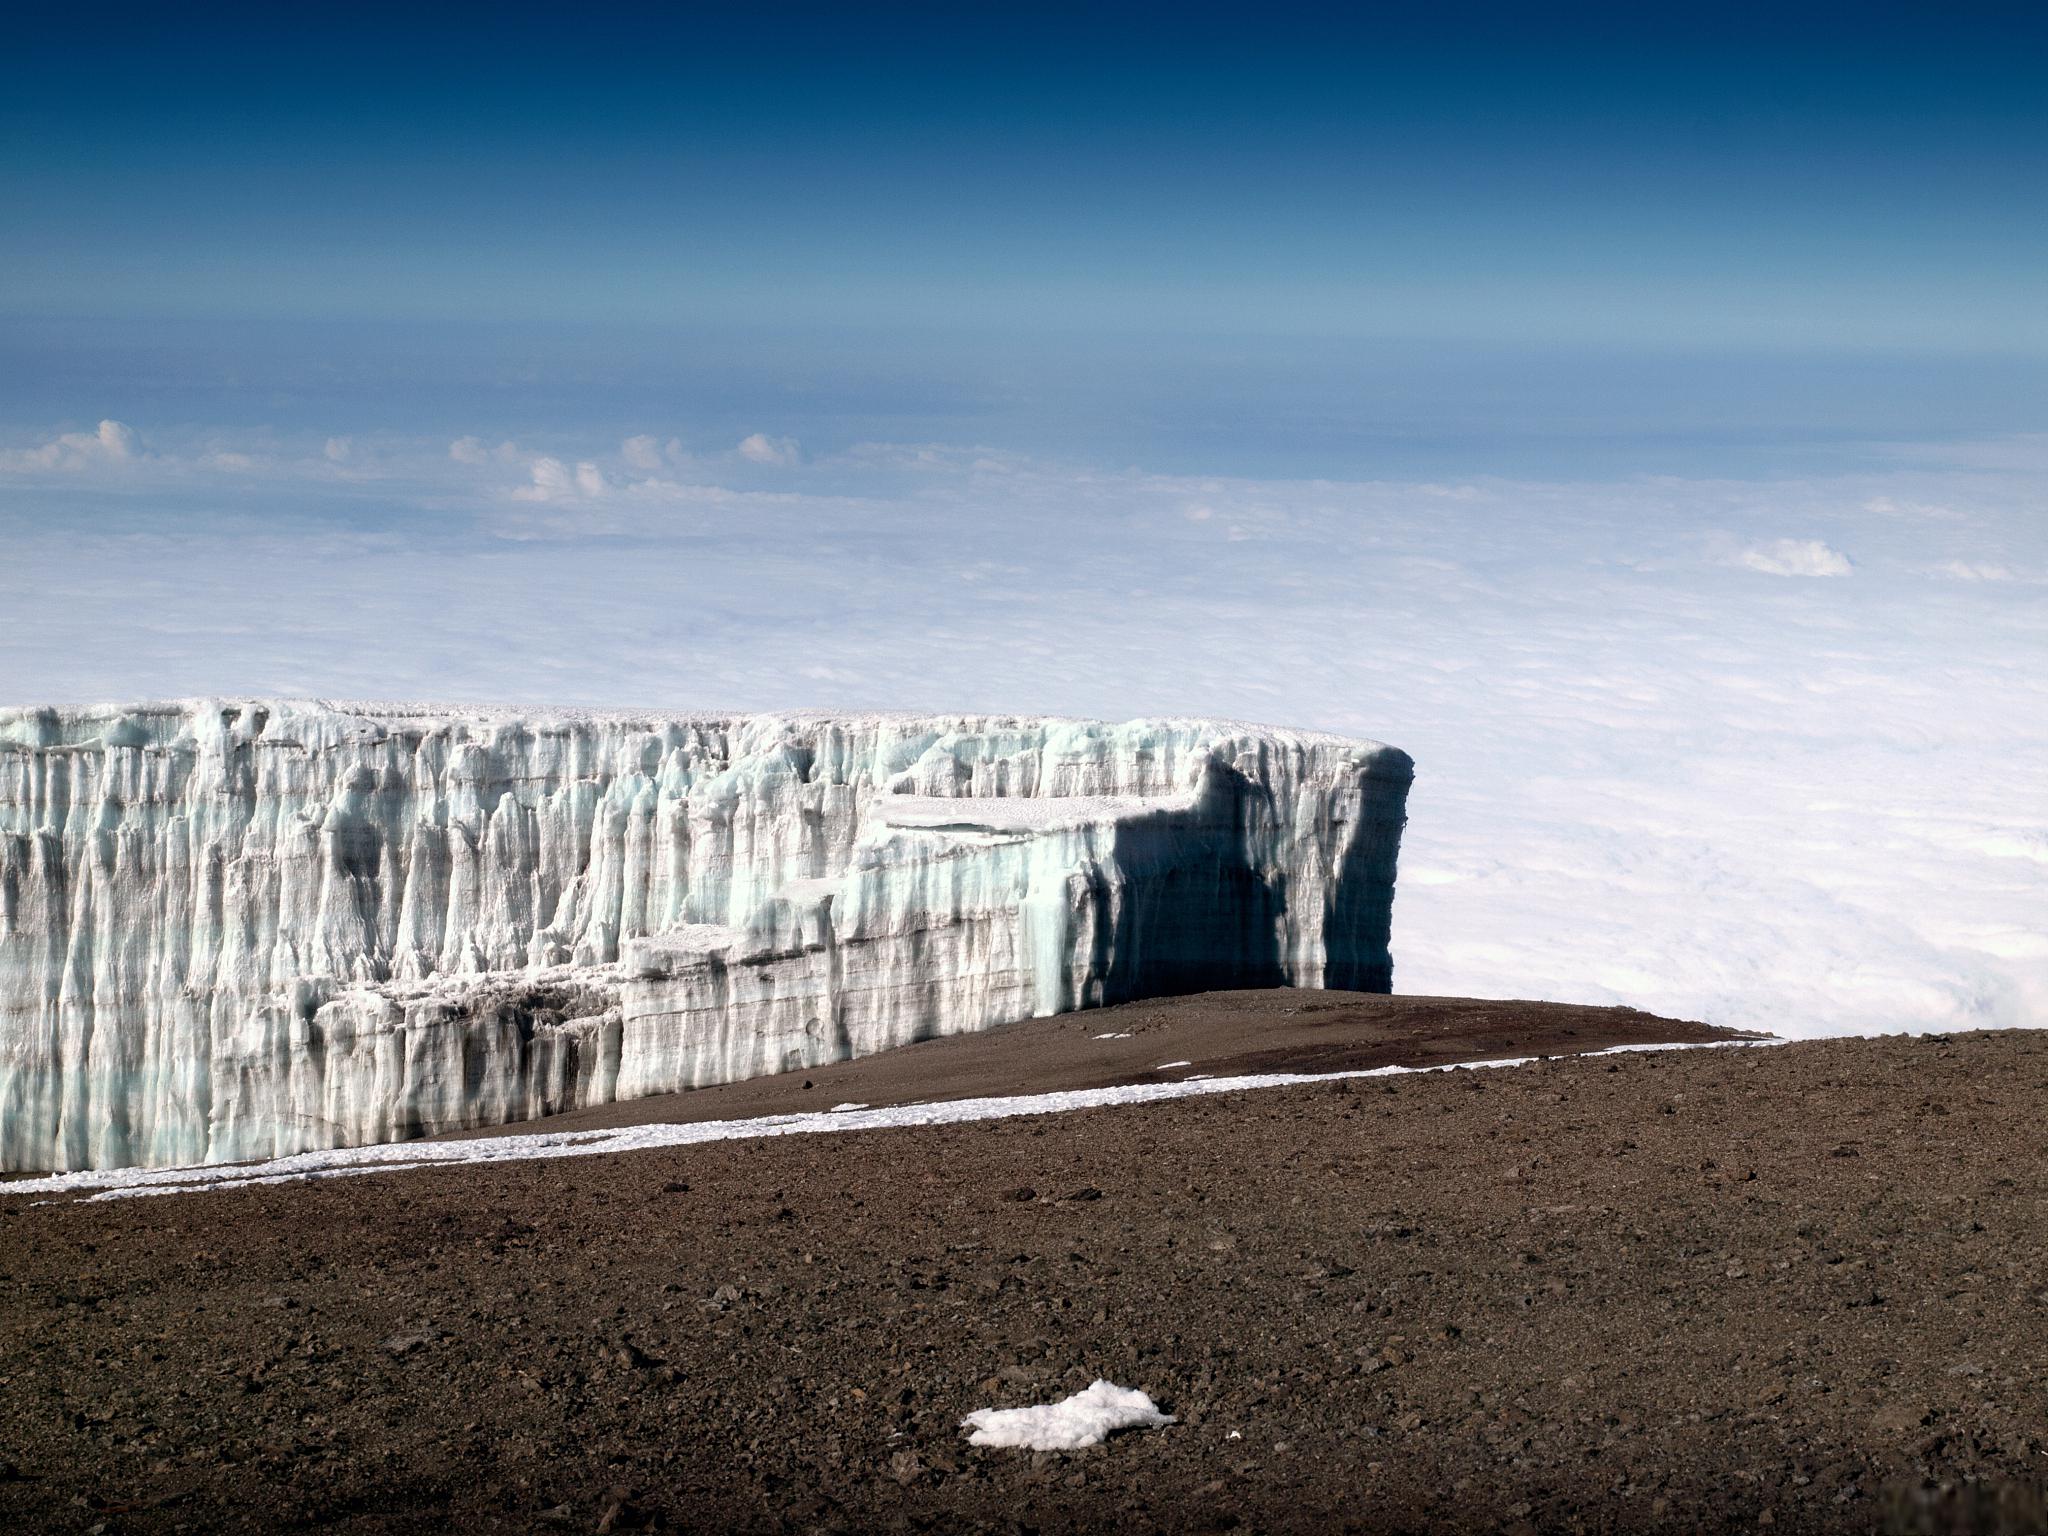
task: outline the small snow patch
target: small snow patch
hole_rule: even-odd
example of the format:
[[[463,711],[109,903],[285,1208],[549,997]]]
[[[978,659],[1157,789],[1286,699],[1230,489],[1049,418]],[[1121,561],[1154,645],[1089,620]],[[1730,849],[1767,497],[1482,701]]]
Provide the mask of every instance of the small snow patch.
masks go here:
[[[1111,1434],[1128,1428],[1156,1428],[1175,1422],[1172,1415],[1163,1414],[1144,1391],[1116,1386],[1105,1379],[1097,1379],[1090,1387],[1059,1402],[1017,1409],[983,1409],[970,1414],[960,1423],[973,1445],[1046,1451],[1083,1449],[1100,1443]]]
[[[832,1106],[828,1113],[836,1114],[857,1111],[871,1107],[865,1103],[847,1102]]]
[[[1115,1040],[1132,1038],[1131,1032],[1110,1032],[1093,1036],[1094,1040]]]
[[[1162,1064],[1154,1070],[1163,1071],[1193,1066],[1192,1061],[1182,1060]]]

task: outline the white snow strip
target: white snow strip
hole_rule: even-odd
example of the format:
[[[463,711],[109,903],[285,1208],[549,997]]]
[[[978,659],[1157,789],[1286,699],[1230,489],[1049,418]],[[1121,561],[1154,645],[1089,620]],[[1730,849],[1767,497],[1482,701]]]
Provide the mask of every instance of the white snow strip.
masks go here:
[[[1174,1416],[1162,1413],[1144,1391],[1121,1387],[1099,1378],[1090,1387],[1059,1402],[1016,1409],[983,1409],[970,1414],[960,1422],[972,1445],[1048,1451],[1081,1449],[1098,1444],[1116,1431],[1133,1428],[1157,1428],[1174,1422]]]
[[[1162,1064],[1153,1070],[1162,1071],[1170,1070],[1192,1066],[1193,1062],[1186,1060],[1179,1060]]]
[[[1197,795],[1190,792],[1173,795],[1096,795],[1059,797],[975,796],[927,796],[899,793],[878,797],[874,813],[884,825],[896,828],[978,831],[993,834],[1037,832],[1098,822],[1117,822],[1195,809]]]
[[[840,1114],[867,1109],[871,1106],[864,1103],[852,1102],[847,1102],[833,1106],[827,1113]]]
[[[1096,1040],[1114,1040],[1132,1038],[1132,1034],[1128,1032],[1110,1032],[1092,1036]]]
[[[587,1156],[658,1149],[756,1137],[955,1124],[1335,1081],[1526,1065],[1540,1058],[1525,1056],[1426,1066],[1395,1066],[1312,1074],[1265,1074],[1152,1082],[1099,1088],[681,1124],[659,1123],[596,1131],[536,1132],[457,1141],[393,1143],[297,1154],[262,1162],[173,1168],[122,1168],[78,1171],[0,1184],[0,1195],[66,1195],[98,1190],[88,1198],[99,1200],[237,1188],[380,1172]],[[1771,1039],[1621,1046],[1550,1059],[1565,1060],[1624,1053],[1777,1045],[1785,1041]]]

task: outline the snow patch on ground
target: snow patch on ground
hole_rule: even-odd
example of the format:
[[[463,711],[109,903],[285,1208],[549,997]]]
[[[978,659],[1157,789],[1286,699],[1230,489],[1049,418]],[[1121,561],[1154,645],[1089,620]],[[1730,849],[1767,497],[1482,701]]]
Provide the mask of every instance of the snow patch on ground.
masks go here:
[[[1124,1429],[1161,1427],[1174,1422],[1174,1416],[1160,1412],[1153,1400],[1144,1391],[1121,1387],[1099,1378],[1090,1387],[1059,1402],[1016,1409],[985,1409],[969,1414],[961,1423],[972,1445],[1048,1451],[1080,1449],[1099,1444],[1111,1434]]]
[[[1179,1060],[1161,1064],[1153,1070],[1164,1071],[1193,1066],[1192,1061],[1184,1060]]]

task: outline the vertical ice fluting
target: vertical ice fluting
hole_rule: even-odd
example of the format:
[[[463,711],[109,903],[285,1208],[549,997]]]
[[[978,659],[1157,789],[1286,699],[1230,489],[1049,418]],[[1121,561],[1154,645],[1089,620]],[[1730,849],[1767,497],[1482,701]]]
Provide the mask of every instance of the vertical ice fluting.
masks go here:
[[[239,1160],[520,1120],[566,1108],[822,1064],[924,1038],[1151,995],[1268,984],[1386,990],[1396,856],[1412,766],[1403,752],[1367,741],[1196,719],[1102,723],[1022,717],[632,716],[209,699],[129,708],[0,710],[0,1167],[14,1171]]]

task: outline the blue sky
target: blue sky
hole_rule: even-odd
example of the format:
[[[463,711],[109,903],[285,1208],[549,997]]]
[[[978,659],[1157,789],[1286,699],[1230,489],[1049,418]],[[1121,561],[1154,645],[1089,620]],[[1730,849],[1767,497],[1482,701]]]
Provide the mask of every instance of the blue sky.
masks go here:
[[[820,706],[1225,714],[1349,730],[1399,743],[1420,762],[1395,932],[1405,988],[1578,997],[1800,1031],[2043,1020],[2048,990],[2048,25],[2040,6],[1108,7],[96,8],[11,15],[0,84],[0,691],[5,702],[255,692],[690,708]]]
[[[1000,387],[1009,371],[1110,357],[1134,375],[1161,341],[1167,367],[1227,378],[1234,357],[1427,349],[1552,355],[1598,399],[1613,358],[1754,357],[1774,379],[1790,357],[1847,357],[1902,375],[1918,360],[1992,359],[2039,387],[2045,351],[2048,31],[2037,7],[1791,6],[1757,7],[726,7],[244,8],[97,10],[89,31],[68,11],[32,7],[0,64],[0,185],[15,216],[0,224],[1,314],[10,323],[117,320],[132,328],[185,319],[263,322],[276,348],[321,355],[320,322],[444,325],[440,364],[524,345],[553,357],[621,328],[681,351],[703,336],[761,340],[795,380],[882,335],[897,366],[940,386]]]

